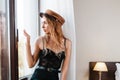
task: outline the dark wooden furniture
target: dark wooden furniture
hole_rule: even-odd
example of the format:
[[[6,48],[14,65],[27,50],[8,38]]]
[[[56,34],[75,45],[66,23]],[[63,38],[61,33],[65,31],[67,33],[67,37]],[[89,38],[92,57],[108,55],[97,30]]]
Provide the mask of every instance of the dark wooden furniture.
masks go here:
[[[102,72],[101,79],[104,80],[115,80],[115,75],[116,67],[115,63],[120,63],[120,62],[105,62],[107,66],[108,70],[108,72]],[[89,80],[99,80],[99,76],[98,71],[93,71],[94,65],[95,67],[96,62],[89,62]]]

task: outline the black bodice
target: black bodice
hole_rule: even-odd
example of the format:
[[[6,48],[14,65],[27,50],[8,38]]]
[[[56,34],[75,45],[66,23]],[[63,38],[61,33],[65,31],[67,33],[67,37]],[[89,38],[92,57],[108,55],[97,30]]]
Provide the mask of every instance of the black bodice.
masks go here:
[[[39,62],[38,66],[42,66],[56,69],[59,69],[63,60],[65,57],[65,51],[62,51],[58,53],[56,53],[53,51],[47,48],[47,49],[40,50],[39,57]]]

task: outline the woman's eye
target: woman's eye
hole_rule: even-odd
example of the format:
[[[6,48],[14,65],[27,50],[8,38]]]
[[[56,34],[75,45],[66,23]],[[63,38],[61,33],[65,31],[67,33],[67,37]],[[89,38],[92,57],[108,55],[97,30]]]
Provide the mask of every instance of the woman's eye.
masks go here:
[[[47,24],[47,23],[43,21],[42,24]]]

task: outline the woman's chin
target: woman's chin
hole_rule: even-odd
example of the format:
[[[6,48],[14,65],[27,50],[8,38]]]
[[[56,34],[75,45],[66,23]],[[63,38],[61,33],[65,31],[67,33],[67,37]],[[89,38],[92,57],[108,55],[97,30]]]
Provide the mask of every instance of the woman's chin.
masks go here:
[[[50,34],[48,32],[44,32],[46,34]]]

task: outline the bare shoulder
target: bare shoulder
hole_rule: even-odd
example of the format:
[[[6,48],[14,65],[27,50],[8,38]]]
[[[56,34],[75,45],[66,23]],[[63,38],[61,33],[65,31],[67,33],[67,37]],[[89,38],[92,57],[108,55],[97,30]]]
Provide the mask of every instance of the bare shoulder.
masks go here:
[[[35,44],[38,44],[41,40],[42,39],[41,36],[38,36],[35,40]]]
[[[70,39],[66,38],[66,48],[71,48],[72,42]]]
[[[43,45],[43,40],[44,36],[38,36],[35,41],[35,45],[37,45],[41,50]]]
[[[37,42],[41,42],[43,38],[43,36],[38,36],[36,39]]]
[[[71,45],[72,43],[72,41],[70,39],[66,38],[66,45]]]

